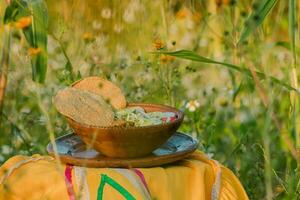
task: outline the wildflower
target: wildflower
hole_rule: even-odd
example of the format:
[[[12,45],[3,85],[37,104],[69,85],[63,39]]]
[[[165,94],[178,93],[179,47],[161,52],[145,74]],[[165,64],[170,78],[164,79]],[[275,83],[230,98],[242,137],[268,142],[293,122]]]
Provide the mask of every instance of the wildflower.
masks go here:
[[[279,195],[280,194],[284,192],[285,192],[285,187],[284,189],[281,185],[277,185],[275,188],[275,191],[274,189],[275,194]]]
[[[123,17],[124,21],[128,23],[133,23],[135,20],[135,14],[134,10],[130,9],[129,9],[125,11]]]
[[[165,45],[162,41],[163,40],[157,39],[156,39],[153,44],[154,47],[158,50],[162,49]]]
[[[215,0],[216,5],[219,7],[222,5],[222,0]]]
[[[195,12],[192,17],[195,22],[198,23],[199,23],[201,18],[201,14],[199,12]]]
[[[179,19],[185,19],[189,14],[189,10],[188,9],[184,7],[185,8],[183,8],[176,13],[176,17]]]
[[[115,24],[114,26],[114,30],[116,33],[120,33],[123,29],[122,25],[120,24]]]
[[[31,57],[36,55],[40,53],[42,50],[41,48],[34,48],[32,47],[28,49],[28,52]]]
[[[104,8],[103,10],[102,8],[101,15],[102,17],[106,19],[110,19],[112,15],[112,12],[110,8]]]
[[[82,37],[83,37],[84,41],[89,42],[93,41],[95,39],[91,33],[87,32],[85,33],[84,33]]]
[[[102,26],[101,22],[99,22],[95,20],[92,22],[92,25],[93,29],[98,30],[100,30]]]
[[[10,146],[6,145],[3,145],[1,150],[2,152],[2,154],[6,154],[6,155],[11,153],[13,150]]]
[[[162,55],[160,58],[160,62],[163,64],[166,64],[167,62],[167,56],[166,55]]]
[[[174,60],[176,58],[174,56],[164,55],[163,54],[160,58],[160,62],[163,64],[165,64]]]
[[[206,39],[201,39],[199,42],[199,47],[204,47],[208,46],[208,40]]]
[[[190,101],[186,104],[186,108],[189,109],[190,112],[194,112],[199,106],[200,108],[200,103],[196,100],[192,100]]]
[[[16,28],[23,29],[31,25],[32,21],[31,17],[29,16],[25,17],[20,18],[17,22],[14,23],[14,24]]]
[[[193,20],[189,19],[187,19],[185,23],[186,24],[186,28],[189,29],[194,29],[195,25],[195,22]]]
[[[212,159],[214,155],[214,153],[210,152],[209,152],[205,154],[207,155],[206,156],[210,159]]]
[[[219,104],[223,107],[227,107],[228,106],[228,102],[227,99],[223,98],[222,98],[219,100]]]

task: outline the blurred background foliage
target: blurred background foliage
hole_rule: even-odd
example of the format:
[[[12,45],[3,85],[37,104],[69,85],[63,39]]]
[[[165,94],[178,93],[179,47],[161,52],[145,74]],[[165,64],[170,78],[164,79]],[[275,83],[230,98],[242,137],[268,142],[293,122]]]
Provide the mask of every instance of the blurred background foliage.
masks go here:
[[[292,15],[291,10],[300,11],[300,5],[295,5],[292,0],[287,1],[215,0],[153,0],[149,1],[135,0],[112,1],[108,0],[64,0],[60,1],[46,0],[49,18],[48,39],[48,68],[45,83],[39,84],[32,81],[30,59],[32,55],[21,28],[11,26],[11,36],[10,61],[0,131],[0,163],[4,162],[10,157],[17,154],[31,155],[35,153],[46,154],[45,148],[51,135],[60,136],[71,131],[62,117],[57,113],[52,104],[52,97],[58,90],[83,77],[94,75],[104,77],[118,84],[124,92],[129,102],[152,102],[172,105],[184,110],[186,117],[180,130],[200,139],[199,149],[229,168],[238,176],[251,199],[300,199],[300,179],[297,158],[298,135],[297,126],[299,112],[297,102],[299,92],[293,92],[269,80],[259,81],[255,78],[255,70],[280,79],[283,83],[297,87],[296,59],[299,55],[299,15]],[[231,63],[250,70],[253,77],[214,64],[194,62],[167,55],[150,53],[160,51],[174,51],[183,49],[191,50],[202,56],[222,62]],[[5,41],[5,25],[0,25],[0,48],[3,56]],[[2,22],[7,4],[2,0],[0,4],[0,17]],[[247,25],[250,30],[248,39],[239,41]],[[261,9],[262,3],[269,3],[270,9],[266,11]],[[250,15],[254,25],[246,22]]]

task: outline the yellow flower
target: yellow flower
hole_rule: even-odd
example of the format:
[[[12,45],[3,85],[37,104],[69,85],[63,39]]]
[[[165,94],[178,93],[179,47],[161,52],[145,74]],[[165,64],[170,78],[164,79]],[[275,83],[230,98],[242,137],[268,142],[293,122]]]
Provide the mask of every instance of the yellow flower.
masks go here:
[[[219,100],[219,104],[223,107],[226,107],[228,104],[228,100],[224,98],[222,98]]]
[[[234,1],[230,0],[222,0],[222,2],[224,5],[228,5]]]
[[[43,50],[39,48],[30,48],[29,47],[28,52],[30,56],[34,56],[38,54]]]
[[[191,100],[186,104],[186,108],[188,108],[190,112],[194,112],[199,106],[200,108],[200,103],[196,100]]]
[[[185,7],[181,9],[176,13],[176,17],[179,19],[185,19],[187,16],[188,18],[188,16],[190,13],[190,11]]]
[[[14,24],[16,28],[23,29],[31,25],[32,21],[31,17],[29,16],[27,17],[23,17],[21,18],[16,22]]]
[[[85,33],[84,33],[82,37],[83,37],[83,39],[87,42],[93,41],[95,39],[93,35],[91,33],[87,32]]]
[[[235,2],[232,0],[215,0],[217,6],[220,7],[223,5],[229,5]]]
[[[117,33],[121,33],[122,29],[123,31],[123,26],[120,24],[115,24],[114,27],[114,31]]]
[[[165,45],[162,40],[158,39],[156,39],[153,44],[154,47],[158,50],[162,49]]]
[[[163,54],[160,58],[160,62],[163,64],[165,64],[174,60],[176,58],[174,56],[164,55]]]
[[[201,18],[201,14],[199,12],[195,12],[193,15],[192,19],[193,17],[193,19],[196,23],[200,23]]]

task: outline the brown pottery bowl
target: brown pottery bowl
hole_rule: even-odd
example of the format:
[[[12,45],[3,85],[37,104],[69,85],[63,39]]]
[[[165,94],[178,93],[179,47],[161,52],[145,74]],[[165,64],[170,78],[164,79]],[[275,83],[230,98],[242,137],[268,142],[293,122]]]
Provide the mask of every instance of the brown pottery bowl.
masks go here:
[[[70,126],[76,134],[78,134],[87,145],[90,146],[96,150],[109,157],[124,158],[132,158],[141,157],[149,154],[156,149],[166,142],[176,131],[180,125],[183,120],[184,116],[183,112],[175,108],[168,106],[156,104],[140,103],[131,103],[126,106],[129,107],[139,106],[145,109],[146,112],[153,112],[157,111],[164,112],[174,112],[176,117],[174,121],[158,125],[154,125],[137,127],[130,127],[118,126],[106,127],[92,126],[79,123],[72,119],[67,117],[68,122]]]

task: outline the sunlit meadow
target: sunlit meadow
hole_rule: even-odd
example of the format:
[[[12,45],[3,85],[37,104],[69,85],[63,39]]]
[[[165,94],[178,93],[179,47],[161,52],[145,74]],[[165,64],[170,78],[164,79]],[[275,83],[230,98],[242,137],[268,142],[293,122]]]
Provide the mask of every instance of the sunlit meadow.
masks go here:
[[[0,138],[0,163],[4,162],[10,157],[17,154],[46,154],[45,148],[51,137],[63,135],[71,131],[66,122],[57,112],[52,104],[52,97],[58,90],[83,77],[94,75],[108,78],[120,86],[130,102],[152,102],[176,106],[185,111],[185,121],[179,130],[198,138],[200,143],[199,149],[231,169],[241,181],[251,199],[300,199],[300,184],[298,147],[300,147],[298,93],[297,88],[299,45],[299,2],[291,0],[272,1],[232,0],[153,0],[149,1],[135,0],[112,1],[108,0],[64,0],[58,1],[46,0],[49,17],[48,40],[48,65],[45,83],[40,84],[33,81],[30,60],[37,52],[30,48],[22,32],[22,25],[12,24],[6,26],[2,23],[7,2],[2,0],[0,4],[0,43],[1,73],[7,73],[7,80],[1,117]],[[5,72],[3,63],[8,29],[11,33],[8,70]],[[195,52],[188,54],[161,54],[165,52],[173,52],[183,49]],[[264,3],[270,6],[269,11],[259,10]],[[196,55],[200,55],[213,61],[202,60]]]

